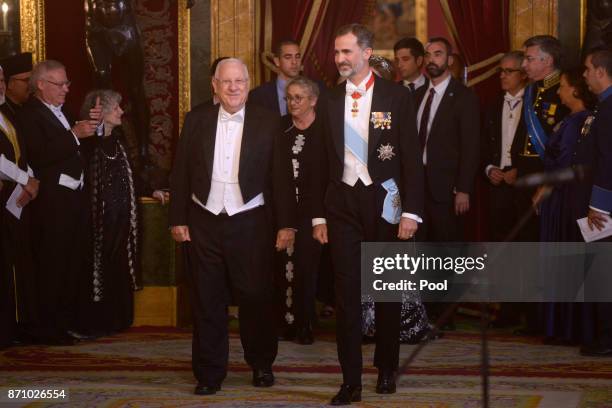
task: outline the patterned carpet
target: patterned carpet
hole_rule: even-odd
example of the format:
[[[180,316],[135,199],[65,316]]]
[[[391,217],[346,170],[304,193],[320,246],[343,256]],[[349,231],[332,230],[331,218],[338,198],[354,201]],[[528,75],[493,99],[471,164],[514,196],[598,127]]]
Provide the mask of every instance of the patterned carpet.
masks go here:
[[[212,397],[197,397],[192,394],[194,383],[190,366],[190,332],[174,329],[140,328],[115,336],[70,347],[48,347],[38,346],[16,347],[0,352],[0,406],[107,407],[324,407],[341,381],[333,336],[322,334],[313,346],[301,346],[281,341],[275,368],[276,385],[269,389],[258,389],[250,386],[250,371],[243,361],[239,339],[233,334],[231,339],[230,372],[221,392]],[[528,408],[612,407],[612,360],[586,358],[579,355],[577,348],[541,345],[539,341],[495,333],[490,340],[491,362],[491,407]],[[455,332],[427,346],[398,385],[398,393],[390,396],[380,396],[373,392],[377,373],[372,367],[373,345],[364,345],[364,401],[354,406],[367,407],[452,407],[480,407],[479,340],[477,333]],[[69,401],[58,402],[3,403],[7,387],[62,388],[69,391]],[[414,346],[402,346],[402,356],[407,356]]]

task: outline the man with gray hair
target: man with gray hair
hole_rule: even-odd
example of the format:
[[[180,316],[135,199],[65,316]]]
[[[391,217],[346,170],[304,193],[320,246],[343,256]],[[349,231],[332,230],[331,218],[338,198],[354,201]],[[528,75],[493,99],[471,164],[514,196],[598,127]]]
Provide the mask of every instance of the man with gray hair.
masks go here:
[[[494,241],[502,241],[512,229],[522,214],[530,209],[532,191],[516,191],[513,186],[517,178],[533,172],[543,171],[542,163],[538,156],[525,156],[519,154],[525,142],[527,135],[523,112],[523,98],[528,76],[521,67],[524,56],[523,51],[512,51],[504,55],[500,63],[500,83],[503,94],[492,105],[485,117],[483,132],[483,155],[484,171],[489,183],[489,240]],[[535,217],[522,229],[519,239],[523,241],[538,241],[538,224]]]
[[[75,340],[77,287],[79,273],[83,272],[85,250],[83,243],[87,241],[83,225],[87,224],[87,199],[83,189],[84,179],[84,165],[81,153],[81,140],[93,135],[102,111],[98,107],[90,111],[90,119],[74,123],[62,108],[70,86],[64,65],[54,60],[45,60],[34,66],[29,85],[32,95],[18,113],[18,121],[23,132],[29,161],[34,173],[40,180],[39,196],[33,203],[33,221],[36,243],[33,249],[35,265],[37,271],[39,324],[33,333],[37,341],[50,344],[73,344]]]
[[[525,141],[519,154],[524,157],[543,157],[547,140],[553,129],[569,112],[568,108],[561,104],[557,91],[559,87],[562,47],[558,39],[549,35],[539,35],[527,39],[523,45],[525,54],[522,66],[531,82],[525,91],[523,113],[529,137]]]
[[[240,312],[240,335],[246,361],[253,370],[253,386],[268,387],[274,384],[272,368],[277,352],[278,342],[275,331],[272,258],[273,226],[276,230],[276,250],[283,250],[293,245],[296,221],[295,197],[288,141],[282,138],[278,116],[262,107],[246,103],[249,86],[249,74],[243,62],[235,58],[228,58],[218,63],[212,84],[220,105],[201,104],[186,115],[170,181],[171,196],[169,221],[173,238],[182,243],[188,259],[186,266],[192,292],[191,298],[194,321],[192,368],[198,383],[195,389],[196,395],[211,395],[217,392],[226,376],[229,355],[227,315],[230,293],[236,293]]]

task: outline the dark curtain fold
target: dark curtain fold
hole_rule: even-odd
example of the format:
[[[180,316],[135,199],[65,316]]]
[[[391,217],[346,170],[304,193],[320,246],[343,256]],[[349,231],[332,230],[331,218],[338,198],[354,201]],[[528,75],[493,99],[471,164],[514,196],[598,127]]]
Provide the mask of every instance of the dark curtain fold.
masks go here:
[[[509,25],[509,6],[510,0],[441,0],[442,6],[447,6],[452,16],[455,41],[468,66],[476,64],[500,53],[504,53],[510,50]],[[471,240],[485,240],[487,228],[486,222],[487,200],[483,179],[478,173],[477,178],[476,193],[472,200],[472,209],[469,214],[466,231],[467,238]],[[482,113],[500,92],[499,76],[495,74],[475,85],[474,90],[478,94],[481,104]],[[468,80],[475,78],[496,67],[497,62],[469,73]]]
[[[303,54],[304,74],[312,79],[324,81],[328,86],[335,84],[338,74],[335,66],[333,53],[334,43],[333,39],[335,31],[342,25],[354,22],[361,22],[365,15],[367,8],[374,0],[300,0],[296,1],[280,0],[273,0],[269,3],[272,10],[272,48],[279,41],[286,38],[292,38],[300,43],[310,21],[312,25],[311,35],[309,41],[302,50]],[[262,6],[262,31],[265,32],[265,6]],[[314,12],[315,6],[319,6],[316,17],[313,21],[310,14]],[[264,38],[264,33],[262,33],[261,49],[265,49]]]

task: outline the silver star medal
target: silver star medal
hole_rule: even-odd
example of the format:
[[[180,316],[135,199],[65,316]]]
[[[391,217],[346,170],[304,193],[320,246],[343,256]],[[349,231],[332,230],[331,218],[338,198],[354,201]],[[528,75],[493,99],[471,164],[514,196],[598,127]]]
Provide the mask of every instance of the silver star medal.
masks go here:
[[[390,160],[396,155],[393,151],[394,147],[389,143],[385,145],[380,145],[378,149],[377,150],[379,154],[378,153],[378,157],[381,161]]]

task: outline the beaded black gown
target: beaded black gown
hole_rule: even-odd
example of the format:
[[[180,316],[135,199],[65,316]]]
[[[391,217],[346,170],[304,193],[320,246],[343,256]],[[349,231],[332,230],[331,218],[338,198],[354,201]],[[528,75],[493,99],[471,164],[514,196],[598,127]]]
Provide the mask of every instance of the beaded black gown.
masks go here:
[[[90,202],[91,254],[80,291],[82,307],[81,329],[84,333],[96,335],[112,334],[130,327],[133,322],[133,293],[137,286],[136,280],[137,258],[137,213],[135,191],[132,172],[122,140],[122,131],[116,127],[108,137],[96,138],[88,160],[87,177]]]

